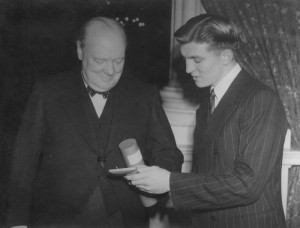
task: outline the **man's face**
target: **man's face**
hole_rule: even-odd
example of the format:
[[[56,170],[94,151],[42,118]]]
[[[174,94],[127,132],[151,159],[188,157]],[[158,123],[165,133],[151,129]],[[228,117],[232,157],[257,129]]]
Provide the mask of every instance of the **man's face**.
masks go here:
[[[192,42],[185,44],[181,45],[181,53],[185,59],[186,65],[186,72],[192,76],[196,84],[199,88],[210,86],[215,86],[220,80],[224,75],[224,66],[222,62],[221,52],[213,49],[209,48],[209,44],[205,43],[196,43]]]
[[[125,58],[125,53],[126,45],[124,39],[120,36],[112,31],[106,33],[97,31],[89,31],[86,35],[83,45],[81,42],[77,42],[77,49],[78,57],[82,62],[83,72],[83,76],[88,85],[97,90],[102,91],[106,91],[110,89],[116,85],[120,78],[123,70]]]

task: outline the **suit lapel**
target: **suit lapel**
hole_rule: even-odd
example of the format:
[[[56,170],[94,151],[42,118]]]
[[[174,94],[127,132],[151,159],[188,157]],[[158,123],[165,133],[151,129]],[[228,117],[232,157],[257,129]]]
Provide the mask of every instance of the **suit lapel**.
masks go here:
[[[211,118],[208,120],[207,127],[205,135],[205,138],[210,139],[212,139],[214,135],[218,135],[219,131],[228,120],[232,114],[237,108],[237,105],[240,97],[244,90],[248,80],[247,79],[247,75],[246,71],[242,70],[235,79],[230,86],[220,101],[213,114]]]
[[[71,121],[80,133],[82,137],[95,153],[97,153],[97,147],[98,147],[95,129],[96,124],[97,120],[97,116],[90,98],[88,94],[85,90],[85,87],[81,77],[80,70],[73,72],[73,75],[69,75],[69,82],[65,89],[66,91],[62,99],[64,106],[69,117]]]
[[[130,85],[126,85],[129,83],[125,79],[121,78],[121,79],[118,83],[115,88],[115,92],[114,111],[112,121],[110,135],[107,148],[108,152],[115,149],[121,141],[127,139],[123,137],[130,134],[131,129],[129,123],[133,122],[132,117],[132,110],[134,110],[137,103],[135,100],[139,96],[135,96],[132,92],[132,89],[130,89]],[[123,78],[126,75],[122,75]]]
[[[199,107],[196,111],[196,127],[199,134],[200,134],[199,136],[201,139],[203,134],[206,130],[207,126],[208,115],[209,111],[209,96],[205,101],[201,103]]]

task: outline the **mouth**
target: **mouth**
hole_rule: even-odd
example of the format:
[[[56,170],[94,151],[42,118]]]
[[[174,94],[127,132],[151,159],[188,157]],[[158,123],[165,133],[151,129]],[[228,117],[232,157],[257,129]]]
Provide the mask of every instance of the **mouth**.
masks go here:
[[[192,75],[193,80],[195,80],[199,79],[200,76],[196,76]]]
[[[104,74],[106,75],[102,75],[102,79],[105,81],[111,81],[114,77],[114,75],[110,75]]]

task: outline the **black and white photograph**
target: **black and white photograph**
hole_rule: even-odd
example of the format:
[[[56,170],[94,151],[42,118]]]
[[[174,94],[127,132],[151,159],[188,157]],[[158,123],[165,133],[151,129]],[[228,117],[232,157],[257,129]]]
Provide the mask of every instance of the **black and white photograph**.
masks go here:
[[[0,227],[11,228],[257,228],[300,228],[300,2],[295,0],[45,0],[0,0]]]

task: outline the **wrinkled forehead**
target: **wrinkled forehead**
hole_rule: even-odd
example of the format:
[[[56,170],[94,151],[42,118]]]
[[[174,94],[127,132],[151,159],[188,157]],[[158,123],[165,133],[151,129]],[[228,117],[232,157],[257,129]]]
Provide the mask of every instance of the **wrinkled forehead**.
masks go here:
[[[113,41],[118,42],[126,46],[126,39],[124,31],[120,27],[120,25],[116,24],[116,22],[100,20],[96,20],[98,21],[94,21],[90,22],[86,28],[84,41],[85,43],[90,42],[96,39],[101,39],[105,41]]]

